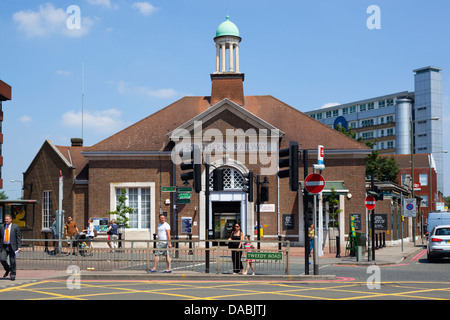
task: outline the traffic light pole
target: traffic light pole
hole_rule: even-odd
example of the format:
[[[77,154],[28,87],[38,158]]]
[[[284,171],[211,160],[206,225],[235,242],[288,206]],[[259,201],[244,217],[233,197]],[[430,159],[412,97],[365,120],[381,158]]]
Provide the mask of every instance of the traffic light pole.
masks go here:
[[[310,249],[309,251],[310,244],[308,232],[308,209],[309,195],[304,185],[303,196],[303,200],[304,222],[304,227],[305,249],[305,275],[309,275],[309,261]],[[308,175],[308,150],[303,150],[303,158],[304,176],[305,180]]]
[[[375,213],[373,208],[371,211],[371,227],[372,245],[372,261],[376,260],[375,259],[375,219]],[[373,191],[375,190],[374,181],[374,174],[372,174],[371,177],[371,190]]]
[[[205,242],[205,273],[209,273],[210,265],[210,254],[209,249],[210,245],[208,239],[209,241],[209,234],[210,228],[209,230],[210,221],[209,217],[210,213],[209,206],[210,191],[209,185],[210,187],[209,176],[209,171],[210,167],[209,160],[209,154],[206,155],[206,160],[204,165],[205,167],[205,204],[206,202],[205,209],[205,227],[206,231]]]
[[[260,185],[261,187],[260,181],[260,177],[258,174],[256,177],[257,196],[256,206],[257,212],[257,238],[258,242],[257,244],[257,248],[260,249],[260,212],[261,196]]]

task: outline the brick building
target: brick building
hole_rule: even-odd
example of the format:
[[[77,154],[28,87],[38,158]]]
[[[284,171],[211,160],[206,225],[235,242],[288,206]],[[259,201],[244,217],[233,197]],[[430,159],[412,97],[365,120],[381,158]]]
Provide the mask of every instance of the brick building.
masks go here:
[[[2,149],[3,139],[3,134],[1,128],[2,128],[3,116],[3,111],[2,102],[4,101],[11,100],[11,86],[0,80],[0,189],[3,189],[3,181],[1,173],[1,168],[3,165],[3,158],[1,150]]]
[[[125,239],[153,239],[160,213],[167,214],[174,235],[184,239],[190,232],[194,238],[205,239],[206,234],[205,215],[207,205],[209,209],[209,228],[216,239],[226,238],[230,226],[238,221],[246,234],[254,235],[256,220],[255,204],[248,201],[247,194],[242,191],[245,173],[252,171],[262,179],[267,178],[269,190],[269,199],[261,209],[261,222],[264,240],[276,240],[279,236],[298,245],[304,244],[303,232],[304,218],[302,192],[290,192],[288,180],[277,178],[278,150],[288,147],[290,141],[297,141],[301,150],[308,150],[309,158],[308,167],[311,174],[313,163],[317,163],[317,146],[324,145],[326,169],[322,173],[327,182],[324,193],[330,193],[332,187],[336,190],[342,212],[338,217],[341,235],[348,233],[348,216],[353,213],[364,213],[365,183],[365,160],[371,150],[364,145],[334,130],[270,95],[244,95],[244,74],[240,71],[239,50],[241,39],[238,28],[228,19],[218,27],[214,40],[216,44],[216,70],[211,75],[211,95],[183,97],[179,100],[91,147],[66,147],[73,157],[74,148],[85,158],[78,164],[70,161],[65,152],[47,141],[41,150],[42,157],[37,157],[26,174],[25,184],[33,183],[34,194],[26,194],[28,198],[41,198],[40,192],[47,188],[55,190],[57,180],[53,176],[51,187],[37,186],[37,180],[46,178],[38,175],[32,167],[48,166],[53,174],[64,168],[64,181],[72,182],[64,185],[66,206],[72,209],[76,220],[86,222],[88,217],[99,218],[116,207],[118,197],[124,188],[127,198],[127,204],[136,211],[130,215],[130,228],[125,231]],[[203,161],[209,153],[211,160],[211,172],[205,172],[202,164],[202,192],[191,194],[190,203],[178,203],[176,192],[166,192],[161,188],[172,186],[183,187],[178,151],[189,151],[194,143],[202,148]],[[224,191],[210,191],[210,202],[205,202],[205,178],[210,179],[214,168],[224,168]],[[326,208],[323,213],[323,230],[328,229],[328,218]],[[299,180],[303,181],[303,166],[300,160]]]
[[[86,158],[81,155],[81,152],[87,148],[83,147],[81,139],[73,138],[71,146],[60,146],[54,145],[51,141],[46,140],[25,172],[23,177],[24,185],[24,193],[25,199],[29,199],[38,200],[34,208],[37,215],[34,217],[27,213],[27,226],[34,226],[29,231],[24,233],[24,237],[31,239],[37,239],[45,237],[44,233],[50,232],[51,223],[59,204],[59,178],[61,173],[63,180],[62,208],[65,212],[65,217],[72,216],[79,226],[80,231],[86,226],[88,217],[88,167]]]

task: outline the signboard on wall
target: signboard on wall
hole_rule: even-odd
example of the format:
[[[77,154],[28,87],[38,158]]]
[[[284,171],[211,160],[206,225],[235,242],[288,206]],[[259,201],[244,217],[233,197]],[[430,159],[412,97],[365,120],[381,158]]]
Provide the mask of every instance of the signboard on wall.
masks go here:
[[[387,220],[388,214],[375,214],[374,217],[375,226],[375,230],[387,230],[388,228],[388,218]]]

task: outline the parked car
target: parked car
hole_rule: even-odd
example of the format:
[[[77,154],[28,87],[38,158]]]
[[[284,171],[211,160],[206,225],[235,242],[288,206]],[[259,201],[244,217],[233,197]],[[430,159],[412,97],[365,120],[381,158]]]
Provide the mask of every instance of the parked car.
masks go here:
[[[427,257],[430,262],[432,262],[439,258],[446,257],[450,257],[450,225],[440,225],[434,227],[430,233],[428,241],[427,252]]]

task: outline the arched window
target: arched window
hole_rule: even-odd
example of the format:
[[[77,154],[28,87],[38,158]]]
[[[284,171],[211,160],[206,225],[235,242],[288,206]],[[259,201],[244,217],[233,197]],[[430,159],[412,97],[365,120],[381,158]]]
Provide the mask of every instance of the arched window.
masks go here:
[[[230,167],[220,167],[223,169],[224,177],[223,176],[224,182],[224,190],[242,190],[243,186],[244,178],[240,172],[240,171],[234,168]],[[214,189],[213,188],[213,176],[211,172],[209,179],[210,179],[210,190]]]

